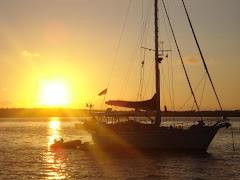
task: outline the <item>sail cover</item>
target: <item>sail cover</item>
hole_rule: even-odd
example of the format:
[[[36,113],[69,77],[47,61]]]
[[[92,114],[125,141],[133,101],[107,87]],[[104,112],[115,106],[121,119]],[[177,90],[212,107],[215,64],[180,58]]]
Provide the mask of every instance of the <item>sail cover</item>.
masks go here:
[[[156,93],[150,100],[140,101],[130,101],[114,100],[110,100],[106,102],[105,103],[109,105],[124,107],[130,108],[134,108],[140,110],[145,110],[152,111],[156,110]]]

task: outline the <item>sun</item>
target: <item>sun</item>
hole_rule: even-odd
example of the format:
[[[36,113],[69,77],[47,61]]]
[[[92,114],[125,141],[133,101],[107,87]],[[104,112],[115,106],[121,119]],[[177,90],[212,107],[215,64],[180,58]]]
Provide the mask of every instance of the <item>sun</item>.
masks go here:
[[[60,106],[65,106],[69,104],[68,98],[68,94],[66,86],[64,83],[59,83],[60,82],[56,83],[49,83],[44,85],[42,91],[42,100],[41,104],[43,105],[50,106],[55,106],[53,107]]]

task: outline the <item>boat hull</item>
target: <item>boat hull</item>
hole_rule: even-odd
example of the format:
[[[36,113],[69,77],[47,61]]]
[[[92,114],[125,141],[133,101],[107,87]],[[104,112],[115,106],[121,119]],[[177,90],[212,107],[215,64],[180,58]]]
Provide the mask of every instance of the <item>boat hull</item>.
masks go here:
[[[131,133],[110,133],[106,134],[102,133],[92,133],[93,143],[102,148],[116,149],[120,148],[129,149],[129,148],[150,150],[177,151],[206,151],[211,142],[216,134],[220,127],[216,126],[207,127],[196,129],[190,129],[186,130],[170,129],[159,128],[150,133],[135,132]]]

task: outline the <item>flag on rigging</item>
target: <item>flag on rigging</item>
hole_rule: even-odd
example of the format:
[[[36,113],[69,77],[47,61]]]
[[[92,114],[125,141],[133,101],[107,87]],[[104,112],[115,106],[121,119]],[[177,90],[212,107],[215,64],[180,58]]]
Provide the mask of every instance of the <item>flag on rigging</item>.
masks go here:
[[[107,89],[104,90],[98,94],[99,96],[103,95],[107,93]]]

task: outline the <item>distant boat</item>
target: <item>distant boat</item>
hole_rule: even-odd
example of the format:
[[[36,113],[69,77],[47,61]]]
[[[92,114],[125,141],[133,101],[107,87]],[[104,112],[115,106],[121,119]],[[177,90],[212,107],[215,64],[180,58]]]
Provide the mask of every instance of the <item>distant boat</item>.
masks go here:
[[[159,65],[163,59],[163,54],[164,50],[161,50],[162,54],[159,54],[158,31],[158,0],[155,0],[154,7],[155,13],[155,68],[156,91],[151,100],[139,101],[131,101],[111,100],[106,102],[106,104],[116,106],[131,108],[137,110],[136,112],[142,116],[145,115],[150,120],[138,120],[135,113],[112,112],[109,110],[104,113],[96,113],[92,114],[92,120],[84,122],[83,124],[77,124],[75,128],[86,130],[91,132],[93,141],[96,145],[104,149],[134,148],[135,149],[155,150],[186,151],[206,151],[219,129],[225,127],[227,128],[231,126],[226,117],[220,118],[216,118],[215,122],[211,124],[206,124],[202,119],[198,121],[198,124],[193,125],[185,129],[181,123],[174,127],[172,126],[167,127],[161,125],[160,96],[160,88]],[[147,115],[149,111],[155,111],[155,118],[151,118]],[[188,80],[197,108],[198,106],[194,93]],[[205,63],[204,61],[204,66],[212,84],[212,82]],[[162,0],[164,6],[165,8],[164,2]],[[220,103],[218,100],[220,107],[221,107]],[[172,29],[170,21],[169,22]],[[190,18],[189,20],[191,25]],[[213,88],[215,93],[214,86]],[[173,35],[175,39],[174,33]],[[187,73],[186,75],[188,79]]]
[[[50,148],[55,149],[76,149],[89,150],[91,149],[93,145],[87,142],[84,142],[84,143],[80,140],[76,140],[65,142],[64,142],[62,138],[61,139],[57,140],[59,139],[54,139],[54,143],[50,145]]]

